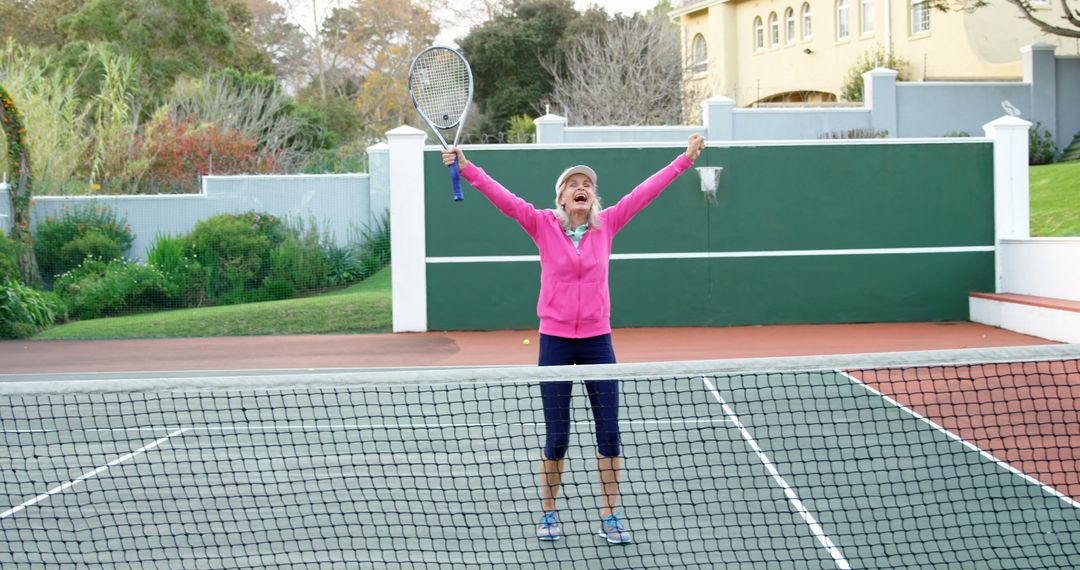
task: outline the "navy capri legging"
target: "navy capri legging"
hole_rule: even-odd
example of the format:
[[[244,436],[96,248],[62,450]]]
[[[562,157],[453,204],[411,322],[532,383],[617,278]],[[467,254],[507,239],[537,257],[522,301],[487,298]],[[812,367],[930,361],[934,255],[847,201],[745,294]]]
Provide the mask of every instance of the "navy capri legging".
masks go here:
[[[540,334],[539,366],[602,364],[616,363],[610,334],[580,339],[566,338]],[[546,438],[543,452],[546,459],[555,460],[564,458],[569,444],[571,420],[571,400],[573,381],[545,381],[540,383],[546,430]],[[619,407],[618,380],[594,380],[584,382],[589,398],[594,418],[598,453],[606,457],[620,456],[620,438],[618,422]]]

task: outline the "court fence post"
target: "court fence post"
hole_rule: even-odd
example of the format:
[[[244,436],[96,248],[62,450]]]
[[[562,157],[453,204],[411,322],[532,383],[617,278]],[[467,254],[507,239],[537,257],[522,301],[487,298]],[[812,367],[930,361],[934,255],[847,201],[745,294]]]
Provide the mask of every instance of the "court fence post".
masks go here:
[[[427,328],[425,217],[424,198],[425,187],[423,157],[426,132],[404,125],[388,131],[391,247],[393,332],[425,332]]]
[[[565,142],[565,132],[567,125],[567,119],[563,117],[548,113],[534,120],[536,131],[536,138],[535,142],[538,144],[560,144]]]
[[[864,82],[864,105],[870,112],[871,128],[877,131],[886,131],[889,138],[901,138],[898,126],[897,91],[897,83],[898,71],[891,69],[879,67],[862,74]]]
[[[727,97],[718,96],[707,99],[701,103],[703,125],[708,141],[720,141],[737,140],[734,124],[734,111],[736,104],[735,100]]]
[[[1031,121],[1049,131],[1059,144],[1072,139],[1058,136],[1057,119],[1058,114],[1057,87],[1057,70],[1055,52],[1056,46],[1041,41],[1021,48],[1024,67],[1023,81],[1029,85],[1031,100]],[[1072,133],[1063,133],[1070,137]]]
[[[995,257],[995,292],[1003,293],[1002,239],[1025,239],[1030,237],[1029,172],[1028,158],[1029,132],[1032,123],[1014,116],[1004,116],[983,126],[986,136],[993,140]]]

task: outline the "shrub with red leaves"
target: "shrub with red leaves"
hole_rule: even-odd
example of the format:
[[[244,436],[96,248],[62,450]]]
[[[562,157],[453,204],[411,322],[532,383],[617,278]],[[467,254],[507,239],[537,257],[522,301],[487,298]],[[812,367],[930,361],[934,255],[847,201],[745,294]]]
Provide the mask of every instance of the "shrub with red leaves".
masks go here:
[[[163,192],[194,193],[199,192],[199,176],[210,174],[262,174],[280,171],[274,156],[261,153],[255,140],[238,131],[232,130],[222,130],[212,124],[196,125],[186,121],[178,121],[168,118],[154,119],[147,125],[140,145],[142,154],[150,163],[146,176],[157,183]]]

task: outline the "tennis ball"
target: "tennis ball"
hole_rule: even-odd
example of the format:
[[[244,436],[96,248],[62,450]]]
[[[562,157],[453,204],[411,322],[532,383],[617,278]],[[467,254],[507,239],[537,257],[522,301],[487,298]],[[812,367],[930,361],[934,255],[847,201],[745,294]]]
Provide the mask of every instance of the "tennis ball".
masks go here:
[[[530,340],[527,338],[523,340],[523,345],[528,345],[530,344]]]

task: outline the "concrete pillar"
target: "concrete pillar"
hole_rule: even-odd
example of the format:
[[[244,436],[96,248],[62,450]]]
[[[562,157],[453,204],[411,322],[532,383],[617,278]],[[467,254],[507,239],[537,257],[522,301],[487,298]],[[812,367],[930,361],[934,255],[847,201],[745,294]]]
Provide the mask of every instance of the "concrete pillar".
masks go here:
[[[565,142],[565,130],[567,126],[567,118],[548,113],[534,120],[536,131],[536,144],[559,144]]]
[[[1057,139],[1056,63],[1055,52],[1056,46],[1043,43],[1036,43],[1021,48],[1024,70],[1023,80],[1030,85],[1031,101],[1031,117],[1026,118],[1033,123],[1037,123],[1047,130]],[[1070,138],[1072,133],[1063,133]]]
[[[891,69],[878,67],[863,74],[864,84],[864,106],[870,110],[871,128],[880,131],[886,131],[891,138],[899,138],[902,134],[899,129],[898,123],[897,98],[897,71]]]
[[[407,126],[402,126],[388,132],[390,215],[391,231],[393,332],[423,332],[427,330],[426,297],[426,264],[423,149],[426,138],[426,132]]]
[[[1024,239],[1030,237],[1029,174],[1028,158],[1029,130],[1031,123],[1017,117],[1004,116],[983,126],[986,136],[993,139],[995,233],[996,260],[995,290],[999,293],[1003,292],[1001,241],[1005,239]]]
[[[734,110],[736,103],[734,99],[717,95],[702,102],[702,111],[703,125],[706,132],[706,140],[711,141],[721,141],[736,140],[738,134],[734,132]]]

